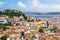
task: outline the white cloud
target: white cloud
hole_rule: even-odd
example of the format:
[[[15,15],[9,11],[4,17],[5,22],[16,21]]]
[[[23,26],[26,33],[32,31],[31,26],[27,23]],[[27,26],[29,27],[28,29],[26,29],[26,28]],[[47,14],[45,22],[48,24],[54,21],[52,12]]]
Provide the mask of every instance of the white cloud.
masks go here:
[[[26,11],[33,12],[60,12],[60,4],[53,4],[53,5],[41,3],[40,2],[39,0],[28,0],[28,2],[29,6],[26,5],[21,2],[18,2],[18,6],[23,7],[27,7],[22,9],[25,9]],[[58,0],[54,0],[56,1]]]
[[[33,12],[39,12],[40,8],[40,4],[39,0],[32,0],[27,2],[31,3],[30,4],[29,8],[28,6],[27,9],[28,11]]]
[[[40,1],[38,0],[33,0],[31,4],[32,6],[30,10],[30,11],[39,12],[60,12],[60,4],[55,4],[53,5],[40,3]],[[31,11],[31,9],[32,9],[32,10]]]
[[[4,3],[4,2],[0,1],[0,6],[6,3]]]
[[[33,0],[32,2],[32,6],[37,7],[41,6],[40,5],[40,2],[37,0]]]
[[[26,5],[21,2],[18,2],[18,6],[21,7],[26,7]]]
[[[41,5],[40,11],[43,12],[60,12],[60,5]]]

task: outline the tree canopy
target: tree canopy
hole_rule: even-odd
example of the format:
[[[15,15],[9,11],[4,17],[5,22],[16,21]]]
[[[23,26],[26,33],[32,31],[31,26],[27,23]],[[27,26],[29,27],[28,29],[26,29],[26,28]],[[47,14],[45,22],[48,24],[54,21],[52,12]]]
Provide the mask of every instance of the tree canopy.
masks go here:
[[[0,11],[0,15],[5,15],[10,17],[17,16],[18,16],[18,17],[22,15],[23,16],[25,20],[27,20],[27,16],[22,12],[18,10],[10,10],[6,9],[8,10]]]

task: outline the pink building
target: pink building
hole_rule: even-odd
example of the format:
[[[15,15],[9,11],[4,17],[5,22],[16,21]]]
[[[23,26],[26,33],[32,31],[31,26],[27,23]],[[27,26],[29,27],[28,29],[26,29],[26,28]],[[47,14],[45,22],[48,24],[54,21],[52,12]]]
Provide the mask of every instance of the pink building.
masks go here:
[[[19,17],[15,16],[13,17],[14,21],[19,21]]]

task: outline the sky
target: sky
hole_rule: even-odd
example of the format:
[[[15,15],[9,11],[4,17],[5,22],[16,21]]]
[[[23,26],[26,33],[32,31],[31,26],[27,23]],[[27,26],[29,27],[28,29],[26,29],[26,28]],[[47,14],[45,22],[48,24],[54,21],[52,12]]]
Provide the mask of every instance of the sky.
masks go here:
[[[0,0],[0,10],[11,9],[19,10],[23,12],[60,12],[60,0]]]

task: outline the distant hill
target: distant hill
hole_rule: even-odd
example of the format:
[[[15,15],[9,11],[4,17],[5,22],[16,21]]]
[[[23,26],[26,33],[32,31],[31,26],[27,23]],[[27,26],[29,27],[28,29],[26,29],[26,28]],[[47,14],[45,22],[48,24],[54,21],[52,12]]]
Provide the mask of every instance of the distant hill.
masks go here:
[[[49,12],[45,13],[35,12],[25,12],[25,14],[26,14],[33,17],[38,18],[50,18],[54,16],[60,16],[60,12]]]
[[[46,15],[60,15],[60,12],[48,12],[50,13],[46,13]]]
[[[60,15],[60,12],[49,12],[45,13],[35,12],[25,12],[25,14],[32,15]]]

